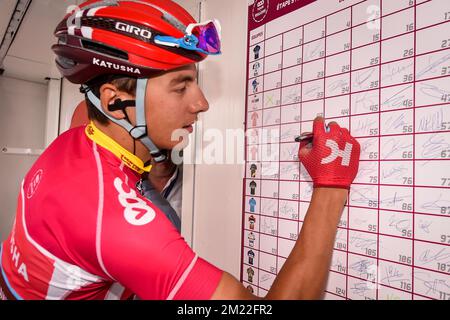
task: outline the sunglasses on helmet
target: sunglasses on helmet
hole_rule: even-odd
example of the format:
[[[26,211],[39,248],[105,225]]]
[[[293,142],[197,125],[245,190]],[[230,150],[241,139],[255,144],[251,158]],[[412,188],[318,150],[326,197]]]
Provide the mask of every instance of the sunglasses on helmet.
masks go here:
[[[191,24],[188,25],[185,31],[185,36],[181,38],[176,38],[168,36],[163,36],[157,35],[154,39],[155,43],[162,45],[182,48],[188,50],[197,51],[209,55],[216,55],[221,54],[221,27],[218,20],[210,20],[203,23]]]

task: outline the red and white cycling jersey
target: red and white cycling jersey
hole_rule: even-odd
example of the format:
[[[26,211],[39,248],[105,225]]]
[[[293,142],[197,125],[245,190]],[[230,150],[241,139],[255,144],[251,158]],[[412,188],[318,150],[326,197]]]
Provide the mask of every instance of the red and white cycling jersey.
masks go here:
[[[17,213],[12,232],[1,248],[1,280],[4,292],[16,299],[128,299],[136,295],[142,299],[209,299],[214,292],[223,272],[197,256],[161,211],[136,191],[135,186],[144,168],[142,162],[91,124],[85,128],[81,127],[70,130],[59,137],[39,158],[24,179],[18,201]]]

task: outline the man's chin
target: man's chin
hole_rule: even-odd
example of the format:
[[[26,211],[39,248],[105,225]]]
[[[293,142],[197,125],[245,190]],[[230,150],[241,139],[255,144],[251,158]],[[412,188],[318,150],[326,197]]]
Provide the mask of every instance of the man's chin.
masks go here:
[[[173,131],[168,142],[166,146],[167,148],[165,149],[174,149],[181,150],[187,147],[189,143],[189,136],[193,131],[193,127],[191,126],[188,126],[181,128],[173,130]]]
[[[190,141],[189,134],[187,134],[177,139],[179,140],[174,141],[175,139],[168,143],[164,149],[169,150],[182,150],[186,148],[189,144]]]

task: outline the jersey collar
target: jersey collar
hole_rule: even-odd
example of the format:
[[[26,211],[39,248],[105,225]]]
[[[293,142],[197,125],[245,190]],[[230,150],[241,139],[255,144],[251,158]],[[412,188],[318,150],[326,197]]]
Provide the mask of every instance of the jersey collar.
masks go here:
[[[135,155],[130,152],[124,148],[115,141],[105,134],[95,126],[92,121],[85,127],[85,132],[88,138],[89,138],[94,142],[113,153],[117,157],[127,166],[139,174],[143,174],[145,172],[150,172],[152,166],[150,165],[145,167],[143,161]]]

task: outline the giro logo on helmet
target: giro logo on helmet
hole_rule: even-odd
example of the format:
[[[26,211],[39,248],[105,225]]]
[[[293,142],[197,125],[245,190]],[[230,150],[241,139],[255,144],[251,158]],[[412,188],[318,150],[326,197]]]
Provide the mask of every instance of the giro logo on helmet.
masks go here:
[[[122,22],[117,22],[115,26],[116,29],[120,31],[123,31],[128,33],[137,35],[147,39],[151,39],[152,35],[153,34],[149,31],[144,29],[139,28],[139,27],[126,24]]]
[[[117,64],[110,62],[105,61],[97,58],[93,58],[92,63],[94,65],[100,66],[106,68],[118,70],[125,72],[133,73],[137,74],[141,74],[140,70],[137,68],[132,67],[123,65]]]

